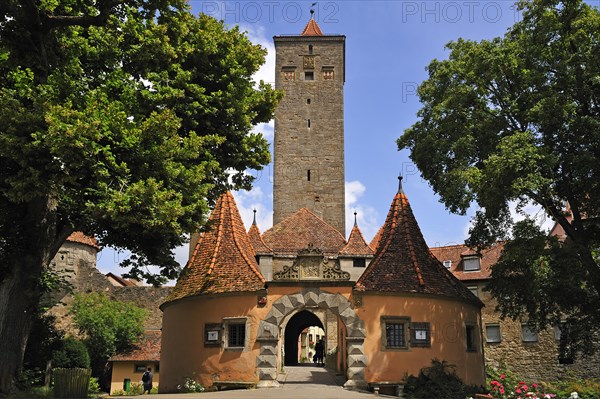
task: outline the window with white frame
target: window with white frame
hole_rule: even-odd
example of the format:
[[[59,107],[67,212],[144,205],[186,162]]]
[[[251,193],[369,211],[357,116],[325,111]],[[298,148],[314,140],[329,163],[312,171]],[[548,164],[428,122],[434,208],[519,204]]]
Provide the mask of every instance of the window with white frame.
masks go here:
[[[501,342],[500,324],[486,324],[485,328],[486,336],[486,342],[489,343],[497,343]]]
[[[452,265],[452,260],[444,260],[443,263],[444,267],[447,267],[445,268],[450,269]]]
[[[522,336],[522,341],[525,342],[538,342],[538,335],[533,326],[526,324],[522,324],[521,328]]]
[[[410,340],[411,347],[431,347],[430,328],[430,323],[426,322],[413,322],[410,326],[410,330],[411,342]]]
[[[465,272],[472,271],[478,271],[481,269],[480,258],[479,256],[467,256],[463,258],[463,269]]]

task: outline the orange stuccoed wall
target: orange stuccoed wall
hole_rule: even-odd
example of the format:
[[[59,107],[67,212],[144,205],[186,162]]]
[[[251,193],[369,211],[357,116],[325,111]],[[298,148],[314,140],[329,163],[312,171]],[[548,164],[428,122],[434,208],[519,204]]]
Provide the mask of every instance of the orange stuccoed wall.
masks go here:
[[[422,368],[430,366],[433,358],[444,360],[455,366],[457,375],[468,384],[485,385],[484,358],[482,351],[480,312],[478,307],[452,298],[399,295],[370,295],[364,294],[361,307],[354,310],[365,323],[367,334],[364,344],[364,350],[368,357],[368,364],[365,371],[365,378],[367,382],[402,381],[406,374],[417,375]],[[395,317],[410,318],[411,322],[430,322],[431,347],[416,347],[405,350],[386,350],[382,344],[383,333],[381,320],[385,317]],[[468,351],[466,345],[466,324],[475,326],[475,351]]]
[[[363,293],[362,304],[354,309],[359,318],[364,321],[366,330],[364,348],[367,359],[365,378],[366,382],[401,381],[409,374],[417,375],[421,368],[429,366],[432,359],[436,358],[455,365],[458,376],[468,384],[485,385],[483,352],[482,354],[480,311],[477,306],[450,298],[399,294],[387,295]],[[188,376],[208,387],[215,381],[258,382],[256,365],[261,345],[256,340],[259,323],[267,316],[273,303],[283,296],[303,291],[303,286],[290,287],[270,287],[266,304],[262,306],[257,305],[257,293],[236,294],[192,297],[163,305],[163,325],[161,359],[161,377],[160,392],[175,392]],[[381,319],[386,316],[410,318],[411,322],[429,322],[431,330],[431,347],[402,350],[387,350],[382,347],[382,334]],[[221,324],[226,318],[245,317],[247,325],[246,345],[244,349],[228,349],[221,346],[205,346],[205,324]],[[475,325],[476,351],[466,351],[465,324]],[[353,302],[351,287],[320,287],[322,291],[341,295]]]

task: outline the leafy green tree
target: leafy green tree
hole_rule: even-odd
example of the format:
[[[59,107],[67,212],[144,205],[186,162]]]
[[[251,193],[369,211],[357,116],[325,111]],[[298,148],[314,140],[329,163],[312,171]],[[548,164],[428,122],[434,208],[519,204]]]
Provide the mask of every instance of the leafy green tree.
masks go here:
[[[421,118],[398,139],[398,147],[411,149],[411,158],[450,211],[463,214],[474,201],[479,205],[467,244],[480,246],[488,245],[499,239],[513,238],[493,272],[489,288],[498,301],[503,316],[526,317],[539,328],[565,320],[561,342],[562,356],[569,356],[581,349],[591,350],[590,345],[600,332],[600,265],[597,253],[600,241],[600,232],[596,217],[600,212],[600,11],[579,0],[533,0],[521,2],[522,20],[513,25],[503,37],[478,42],[460,39],[447,45],[450,52],[448,60],[433,60],[428,67],[429,78],[420,85],[418,92],[423,105],[417,115]],[[537,204],[563,229],[567,238],[562,243],[543,232],[530,219],[514,224],[508,208],[516,202],[518,211],[528,203]],[[571,212],[564,212],[568,203]]]
[[[56,368],[90,368],[90,357],[87,348],[83,342],[72,337],[67,337],[62,342],[61,348],[58,349],[53,352],[53,361],[52,366]]]
[[[118,352],[128,351],[142,337],[144,330],[144,322],[147,312],[131,303],[112,300],[103,293],[91,293],[89,294],[76,294],[72,309],[76,325],[85,337],[84,341],[91,360],[93,375],[100,376],[108,359]]]
[[[185,242],[184,233],[198,230],[217,195],[227,189],[249,188],[252,178],[243,172],[249,168],[259,169],[269,162],[268,144],[262,135],[250,132],[254,125],[270,120],[280,95],[267,84],[254,82],[252,76],[264,61],[266,50],[251,43],[244,33],[206,16],[192,16],[185,0],[66,0],[30,1],[4,0],[0,2],[0,218],[0,394],[8,391],[22,364],[23,354],[42,288],[40,277],[66,238],[75,230],[96,236],[102,244],[133,251],[131,277],[144,278],[155,284],[177,277],[179,270],[171,249]],[[144,266],[151,264],[161,266],[161,277],[152,276]]]

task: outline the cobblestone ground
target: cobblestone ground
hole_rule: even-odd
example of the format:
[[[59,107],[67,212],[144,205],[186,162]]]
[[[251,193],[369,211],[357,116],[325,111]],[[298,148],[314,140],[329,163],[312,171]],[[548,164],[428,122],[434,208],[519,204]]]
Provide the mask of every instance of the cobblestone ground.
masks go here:
[[[283,399],[374,399],[375,395],[367,392],[346,390],[341,386],[345,381],[342,376],[336,376],[335,373],[322,367],[308,366],[298,366],[294,367],[286,367],[286,373],[281,375],[279,379],[281,387],[273,388],[242,390],[231,390],[191,394],[169,394],[149,395],[153,398],[161,399]],[[133,398],[142,399],[138,396]]]

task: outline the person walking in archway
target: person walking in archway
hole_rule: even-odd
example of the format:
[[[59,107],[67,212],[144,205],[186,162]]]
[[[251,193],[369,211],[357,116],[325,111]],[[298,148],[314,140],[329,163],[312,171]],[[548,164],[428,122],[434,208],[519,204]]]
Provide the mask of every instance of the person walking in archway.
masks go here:
[[[317,363],[318,364],[324,365],[324,344],[323,339],[321,339],[316,343],[315,347]]]

